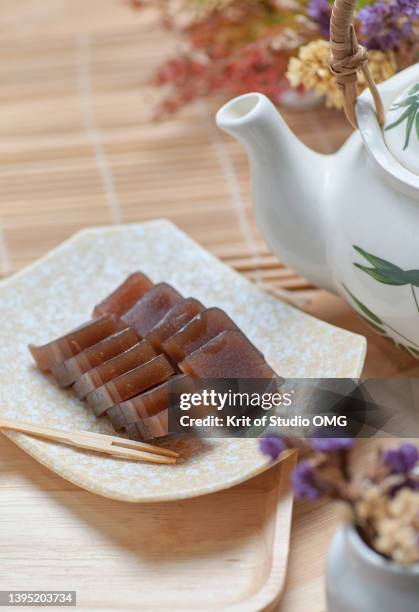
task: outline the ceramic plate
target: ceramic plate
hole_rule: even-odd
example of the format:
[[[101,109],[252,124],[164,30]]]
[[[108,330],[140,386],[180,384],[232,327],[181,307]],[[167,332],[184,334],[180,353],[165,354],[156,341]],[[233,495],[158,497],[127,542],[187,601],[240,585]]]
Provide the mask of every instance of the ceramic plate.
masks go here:
[[[106,419],[97,420],[71,393],[61,390],[35,368],[27,348],[28,342],[43,344],[85,321],[90,315],[93,306],[134,270],[143,270],[154,282],[167,281],[186,296],[195,296],[207,306],[218,306],[224,309],[263,352],[267,360],[276,372],[286,377],[356,377],[361,373],[366,349],[365,339],[312,318],[270,296],[220,262],[168,221],[154,221],[146,224],[84,230],[38,261],[0,285],[0,362],[2,367],[0,385],[0,415],[59,428],[114,433]],[[8,431],[7,436],[37,460],[61,476],[86,489],[104,496],[134,502],[180,499],[201,495],[226,488],[250,478],[268,467],[267,459],[259,453],[256,440],[246,439],[171,441],[167,445],[181,452],[182,458],[177,466],[157,466],[114,459],[33,438],[23,434]]]

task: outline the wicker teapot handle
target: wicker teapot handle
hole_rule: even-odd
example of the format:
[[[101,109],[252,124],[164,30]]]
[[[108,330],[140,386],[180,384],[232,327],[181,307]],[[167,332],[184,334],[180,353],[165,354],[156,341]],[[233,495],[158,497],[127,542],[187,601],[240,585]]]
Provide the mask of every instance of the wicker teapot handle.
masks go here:
[[[367,50],[362,46],[358,42],[353,24],[354,16],[354,6],[357,0],[335,0],[332,11],[330,35],[331,58],[330,63],[332,71],[336,78],[338,86],[343,91],[345,115],[354,128],[358,128],[355,108],[357,93],[357,70],[362,70],[374,100],[378,121],[382,127],[384,120],[384,108],[376,85],[372,78],[367,64],[368,58]]]

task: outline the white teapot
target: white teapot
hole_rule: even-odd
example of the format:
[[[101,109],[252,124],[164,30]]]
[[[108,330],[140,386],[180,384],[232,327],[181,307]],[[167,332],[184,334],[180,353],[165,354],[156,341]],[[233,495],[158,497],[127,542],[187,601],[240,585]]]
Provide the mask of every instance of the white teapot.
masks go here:
[[[266,240],[274,252],[293,268],[318,286],[342,295],[377,332],[390,338],[399,346],[419,358],[419,63],[393,76],[379,87],[385,119],[382,128],[373,107],[378,98],[367,91],[354,102],[353,118],[359,127],[335,155],[322,155],[310,150],[295,137],[271,102],[264,95],[257,93],[245,94],[229,102],[219,110],[216,119],[218,126],[236,138],[246,147],[251,163],[254,203],[257,221]]]

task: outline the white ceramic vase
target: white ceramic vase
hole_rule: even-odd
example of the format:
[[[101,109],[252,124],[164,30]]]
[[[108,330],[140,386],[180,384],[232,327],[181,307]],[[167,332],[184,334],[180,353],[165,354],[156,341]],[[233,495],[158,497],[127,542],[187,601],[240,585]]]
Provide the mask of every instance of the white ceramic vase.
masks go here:
[[[339,528],[332,541],[328,554],[326,568],[326,578],[327,612],[419,612],[419,564],[405,568],[393,562],[387,560],[375,552],[365,544],[354,527],[347,524]]]

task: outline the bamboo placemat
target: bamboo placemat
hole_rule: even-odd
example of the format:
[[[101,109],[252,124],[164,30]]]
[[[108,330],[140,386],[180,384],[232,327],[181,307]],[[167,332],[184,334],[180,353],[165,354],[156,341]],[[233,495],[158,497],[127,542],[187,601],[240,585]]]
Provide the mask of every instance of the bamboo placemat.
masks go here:
[[[222,101],[199,101],[172,118],[161,123],[152,123],[150,119],[157,95],[146,83],[153,70],[172,52],[177,42],[157,28],[152,14],[134,12],[121,1],[105,0],[98,2],[21,0],[18,4],[4,1],[1,15],[0,144],[0,272],[3,276],[17,270],[43,254],[84,226],[136,222],[158,217],[169,218],[215,254],[259,284],[298,305],[303,305],[317,295],[317,290],[272,255],[257,230],[251,208],[249,174],[246,156],[240,147],[216,128],[213,119],[217,107]],[[286,118],[302,140],[317,150],[329,152],[337,148],[349,133],[342,115],[322,110],[311,112],[285,112]]]

